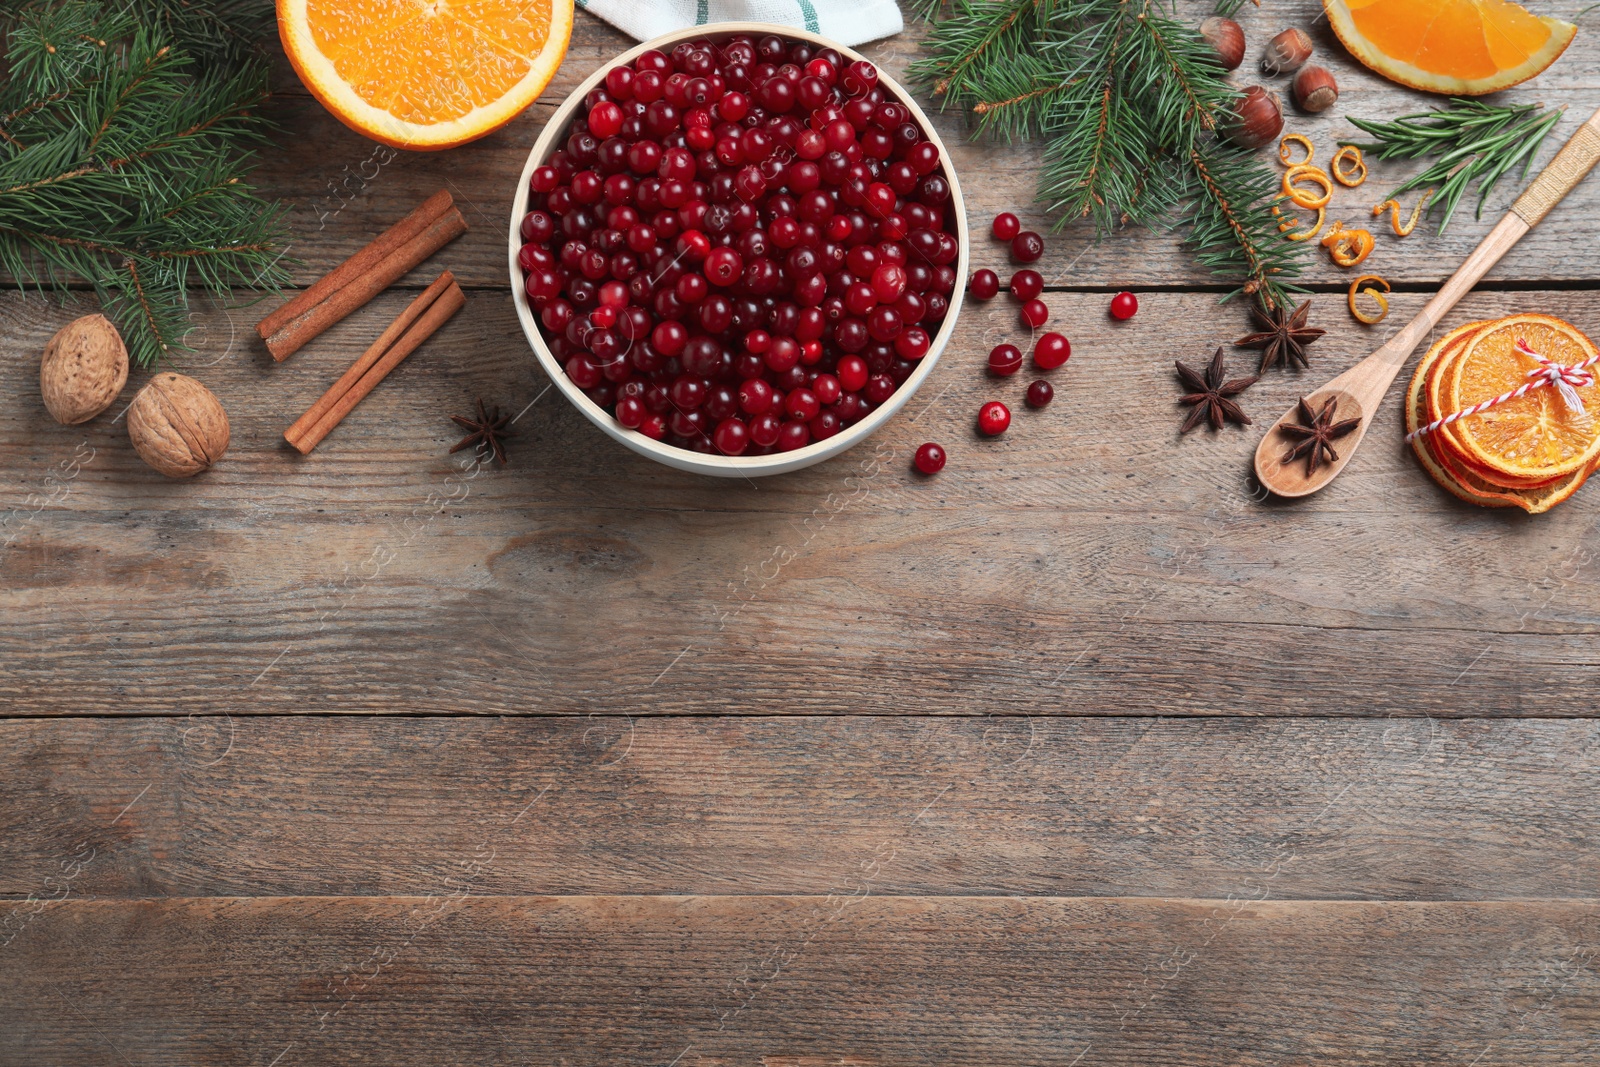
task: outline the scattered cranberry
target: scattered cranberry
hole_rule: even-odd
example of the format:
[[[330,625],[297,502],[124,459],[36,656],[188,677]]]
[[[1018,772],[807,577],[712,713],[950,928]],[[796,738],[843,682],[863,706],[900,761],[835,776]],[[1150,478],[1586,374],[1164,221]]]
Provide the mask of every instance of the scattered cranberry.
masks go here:
[[[973,275],[969,285],[969,291],[975,299],[985,301],[989,300],[996,296],[999,290],[999,280],[997,275],[994,271],[987,269],[978,269]],[[524,230],[528,228],[525,223]]]
[[[527,294],[552,352],[573,380],[626,427],[675,447],[737,456],[793,450],[837,434],[886,402],[911,376],[949,310],[959,252],[944,161],[905,107],[886,94],[872,64],[775,36],[735,35],[715,47],[692,41],[611,70],[564,141],[531,175],[518,255]],[[992,271],[973,277],[974,294],[996,296],[1000,282]]]
[[[1071,348],[1068,339],[1061,334],[1053,331],[1041,335],[1035,345],[1033,355],[1034,362],[1042,370],[1049,371],[1060,367],[1070,358]]]
[[[928,442],[920,446],[917,450],[914,457],[914,465],[919,472],[926,475],[932,475],[941,471],[946,464],[947,456],[944,449],[938,444],[933,442]]]
[[[995,436],[1001,434],[1008,428],[1011,419],[1010,412],[1004,404],[997,401],[990,401],[981,406],[978,416],[978,428],[981,433],[987,436]]]
[[[1044,249],[1044,243],[1040,235],[1032,231],[1024,231],[1017,234],[1012,241],[1012,255],[1015,260],[1025,263],[1030,263],[1036,261],[1042,256]]]
[[[1138,298],[1131,292],[1124,291],[1116,294],[1110,302],[1110,314],[1115,320],[1124,321],[1130,319],[1138,312]]]
[[[1026,268],[1016,272],[1012,277],[1009,286],[1011,294],[1016,298],[1025,302],[1039,297],[1043,290],[1043,277],[1036,271]]]
[[[1011,241],[1020,233],[1020,221],[1014,213],[1004,212],[995,217],[992,224],[992,233],[995,238],[1004,241]]]
[[[1031,407],[1037,409],[1046,407],[1053,398],[1053,389],[1049,382],[1041,379],[1031,382],[1026,392],[1026,402]]]
[[[1003,343],[993,348],[988,358],[988,365],[990,372],[998,376],[1006,377],[1014,374],[1021,368],[1023,361],[1023,355],[1017,347],[1008,343]]]
[[[1048,320],[1049,310],[1043,301],[1038,299],[1032,299],[1025,303],[1020,312],[1021,321],[1032,330],[1041,326]]]

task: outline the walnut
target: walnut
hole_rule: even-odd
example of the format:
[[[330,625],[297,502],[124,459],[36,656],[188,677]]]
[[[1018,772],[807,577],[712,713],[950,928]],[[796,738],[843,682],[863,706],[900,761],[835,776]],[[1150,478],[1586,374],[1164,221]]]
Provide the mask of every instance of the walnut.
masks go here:
[[[223,455],[230,441],[229,424],[225,411],[215,396],[195,379],[165,371],[157,375],[139,391],[128,410],[128,427],[130,438],[141,458],[160,473],[175,478],[192,476],[206,469]]]
[[[95,417],[111,405],[126,383],[129,372],[128,352],[115,326],[104,315],[92,314],[73,321],[57,332],[46,345],[40,368],[40,386],[45,406],[57,421],[66,425],[83,423]]]

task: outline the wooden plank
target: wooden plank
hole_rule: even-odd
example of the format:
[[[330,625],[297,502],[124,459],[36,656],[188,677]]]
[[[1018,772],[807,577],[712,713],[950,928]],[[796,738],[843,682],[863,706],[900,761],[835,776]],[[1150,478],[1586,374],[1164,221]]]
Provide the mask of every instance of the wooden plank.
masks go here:
[[[758,483],[701,479],[650,464],[605,439],[547,387],[505,303],[483,292],[307,459],[291,453],[279,436],[396,312],[405,295],[389,294],[280,367],[225,345],[245,332],[223,312],[207,320],[218,349],[177,366],[204,379],[229,408],[234,438],[226,460],[197,480],[170,483],[137,461],[116,412],[70,430],[53,424],[31,387],[0,396],[1,688],[8,714],[342,710],[703,712],[707,711],[1145,713],[1575,715],[1591,710],[1600,576],[1591,565],[1592,491],[1539,518],[1473,509],[1437,490],[1400,445],[1397,404],[1388,403],[1350,473],[1299,506],[1254,503],[1246,476],[1255,434],[1236,429],[1179,440],[1173,357],[1198,360],[1235,334],[1217,325],[1208,294],[1153,294],[1130,324],[1109,323],[1101,295],[1057,295],[1054,321],[1076,345],[1053,407],[1035,414],[1019,403],[1025,375],[999,384],[980,369],[993,342],[1018,336],[1008,304],[974,307],[924,392],[873,441],[828,464]],[[10,381],[28,382],[49,333],[84,307],[13,295],[0,300],[0,367]],[[520,412],[510,467],[461,470],[447,413],[467,410],[476,394]],[[1382,335],[1341,331],[1315,346],[1310,374],[1273,373],[1243,397],[1248,411],[1275,414],[1305,386],[1353,363]],[[1586,292],[1475,293],[1450,322],[1538,307],[1594,327],[1594,301]],[[1018,422],[1001,440],[978,440],[969,423],[980,402],[999,396],[1014,403]],[[913,476],[908,457],[927,439],[944,441],[954,458],[936,479]],[[1394,303],[1402,319],[1424,298],[1404,293]]]
[[[496,858],[474,889],[489,895],[667,893],[824,894],[870,858],[887,856],[874,891],[893,894],[1243,897],[1268,878],[1274,898],[1466,899],[1587,897],[1600,882],[1600,723],[1580,722],[1140,720],[811,718],[517,719],[198,717],[190,718],[8,721],[0,725],[0,897],[13,929],[34,905],[17,900],[190,896],[414,895],[489,838]]]
[[[1524,1067],[1592,1062],[1597,1051],[1597,919],[1592,902],[1497,904],[877,897],[870,870],[823,897],[473,897],[471,867],[427,897],[69,902],[48,908],[0,956],[6,979],[0,1057],[11,1063],[385,1064],[730,1064],[769,1063],[942,1064],[1260,1065],[1303,1062],[1513,1065]]]
[[[278,114],[287,130],[282,151],[269,156],[259,175],[266,190],[292,204],[298,284],[308,284],[446,182],[460,197],[473,230],[451,248],[451,266],[464,285],[506,286],[506,239],[512,195],[527,154],[554,109],[585,76],[633,42],[580,10],[569,56],[541,102],[500,132],[444,155],[394,152],[376,147],[327,115],[284,69],[278,81],[288,90]],[[1186,287],[1217,284],[1180,246],[1180,234],[1125,230],[1097,244],[1089,228],[1075,223],[1049,242],[1040,268],[1052,285],[1071,288]],[[935,125],[954,155],[975,232],[981,234],[998,211],[1018,212],[1027,226],[1046,233],[1052,221],[1033,200],[1040,158],[1038,145],[969,141],[960,115],[935,112]],[[1343,116],[1387,118],[1425,109],[1440,99],[1394,86],[1352,61],[1320,17],[1312,26],[1319,61],[1335,73],[1342,92],[1337,106],[1318,116],[1300,114],[1287,104],[1287,79],[1265,80],[1286,98],[1287,129],[1314,137],[1325,162],[1336,138],[1360,136]],[[1582,185],[1489,276],[1488,286],[1546,280],[1586,286],[1593,270],[1573,249],[1600,241],[1600,181]],[[1511,174],[1491,198],[1481,223],[1471,216],[1477,200],[1468,198],[1445,235],[1418,233],[1405,239],[1379,233],[1379,248],[1365,266],[1400,284],[1437,285],[1454,269],[1515,197],[1521,183]],[[1541,164],[1600,103],[1600,48],[1581,34],[1554,68],[1535,82],[1506,94],[1506,98],[1569,106],[1570,113],[1538,156]],[[1417,168],[1410,163],[1374,164],[1372,181],[1357,190],[1340,190],[1328,219],[1343,218],[1349,226],[1371,225],[1370,208]],[[1314,4],[1299,13],[1252,8],[1239,14],[1249,40],[1248,61],[1235,76],[1240,85],[1264,80],[1253,69],[1265,42],[1284,25],[1313,23]],[[922,32],[913,21],[910,33],[864,46],[865,53],[898,76],[917,55]],[[1317,252],[1308,281],[1341,291],[1350,278]],[[999,244],[983,239],[974,248],[974,265],[1013,270]],[[1540,9],[1558,17],[1575,18],[1581,5]],[[1210,4],[1187,3],[1196,21],[1210,13]],[[429,279],[418,272],[410,282],[419,286]]]

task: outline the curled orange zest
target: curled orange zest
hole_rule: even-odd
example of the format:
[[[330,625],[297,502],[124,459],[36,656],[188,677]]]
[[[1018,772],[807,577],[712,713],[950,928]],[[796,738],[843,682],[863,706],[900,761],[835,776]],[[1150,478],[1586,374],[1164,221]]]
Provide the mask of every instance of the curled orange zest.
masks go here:
[[[1331,199],[1333,188],[1333,183],[1326,171],[1309,164],[1299,164],[1289,168],[1283,176],[1282,187],[1284,196],[1300,207],[1313,209],[1327,206]],[[1314,197],[1306,190],[1298,188],[1296,183],[1304,180],[1321,187],[1323,194],[1319,197]]]
[[[1278,152],[1281,163],[1287,167],[1310,164],[1314,157],[1315,151],[1311,141],[1303,134],[1291,133],[1282,138]],[[1305,148],[1305,157],[1298,160],[1291,159],[1291,145],[1299,145]]]
[[[1373,207],[1372,212],[1373,216],[1380,216],[1386,208],[1390,213],[1391,225],[1396,236],[1407,236],[1414,230],[1423,211],[1430,200],[1434,190],[1430,188],[1413,208],[1408,220],[1403,225],[1400,220],[1401,205],[1393,198]]]
[[[1390,284],[1378,275],[1364,274],[1356,278],[1350,285],[1347,297],[1347,305],[1353,317],[1365,324],[1372,325],[1381,321],[1388,315],[1389,307],[1385,294],[1390,291]],[[1380,310],[1375,316],[1367,314],[1358,308],[1356,301],[1358,291],[1370,296],[1378,303]],[[1364,283],[1372,283],[1382,287],[1381,291]]]
[[[1300,222],[1291,215],[1285,220],[1284,213],[1277,204],[1271,208],[1273,216],[1279,219],[1278,228],[1286,240],[1296,242],[1307,240],[1317,235],[1324,225],[1326,209],[1322,207],[1316,208],[1315,224],[1306,229],[1294,229]]]
[[[1348,268],[1358,265],[1366,259],[1373,249],[1375,243],[1372,233],[1363,229],[1345,229],[1341,222],[1336,221],[1330,231],[1322,239],[1320,244],[1329,251],[1330,257],[1335,264],[1343,268]]]
[[[1362,184],[1366,179],[1368,174],[1367,167],[1360,148],[1354,145],[1344,145],[1334,155],[1330,161],[1330,168],[1335,179],[1344,186],[1353,188]],[[1341,162],[1349,162],[1352,167],[1357,168],[1353,174],[1341,168]]]

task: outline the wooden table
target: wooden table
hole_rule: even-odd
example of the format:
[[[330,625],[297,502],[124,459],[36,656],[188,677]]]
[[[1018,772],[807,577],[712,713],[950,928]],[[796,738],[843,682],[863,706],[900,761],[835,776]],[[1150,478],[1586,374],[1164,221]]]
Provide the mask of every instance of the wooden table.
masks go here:
[[[197,353],[175,362],[221,396],[234,426],[227,459],[200,479],[171,483],[141,464],[111,414],[75,429],[51,423],[32,384],[45,339],[90,302],[8,293],[0,301],[3,623],[0,627],[0,1064],[902,1065],[1589,1064],[1600,1062],[1600,748],[1595,489],[1540,517],[1472,509],[1435,488],[1402,447],[1394,395],[1350,471],[1321,496],[1292,506],[1258,499],[1247,476],[1253,430],[1178,436],[1172,359],[1201,362],[1246,326],[1169,234],[1054,235],[1044,262],[1053,321],[1074,343],[1053,407],[984,442],[970,428],[982,400],[1020,397],[1025,378],[997,385],[980,371],[990,346],[1017,333],[1011,304],[971,305],[928,386],[880,435],[834,462],[756,483],[699,479],[644,461],[607,440],[557,395],[530,356],[506,294],[504,234],[514,178],[553,104],[626,41],[582,12],[567,62],[544,100],[504,132],[445,155],[376,153],[287,83],[285,150],[265,163],[263,184],[292,202],[297,285],[308,283],[442,184],[462,202],[474,230],[391,293],[279,366],[252,337],[261,308],[209,308]],[[1590,181],[1513,252],[1450,321],[1540,309],[1599,330],[1600,181]],[[279,437],[407,299],[445,265],[469,288],[469,307],[307,458]],[[1307,375],[1273,371],[1243,399],[1264,419],[1380,342],[1343,310],[1344,276],[1324,266],[1312,276],[1323,339]],[[979,231],[1002,208],[1046,228],[1031,197],[1036,151],[969,143],[942,117]],[[1401,322],[1487,229],[1464,212],[1445,234],[1383,239],[1371,266],[1395,282]],[[504,470],[446,455],[475,396],[524,413]],[[1572,105],[1557,142],[1600,102],[1593,26],[1526,97]],[[1336,114],[1388,117],[1425,104],[1353,67],[1320,23],[1317,43],[1345,90]],[[1253,43],[1315,10],[1299,0],[1246,18]],[[935,438],[952,454],[938,478],[912,476],[910,453]],[[865,49],[896,72],[916,54],[915,33]],[[1138,289],[1139,317],[1110,324],[1108,293]],[[1340,120],[1293,118],[1326,148]],[[1344,201],[1358,218],[1394,169]],[[1005,268],[998,246],[981,239],[975,263]]]

